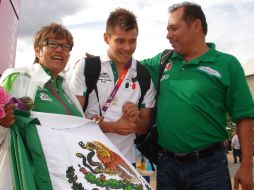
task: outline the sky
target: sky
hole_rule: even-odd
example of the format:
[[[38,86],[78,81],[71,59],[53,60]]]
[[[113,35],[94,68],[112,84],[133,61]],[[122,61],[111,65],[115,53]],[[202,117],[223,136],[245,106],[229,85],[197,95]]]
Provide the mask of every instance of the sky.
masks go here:
[[[178,0],[63,0],[44,0],[40,1],[30,0],[21,0],[20,19],[19,21],[16,60],[15,66],[28,66],[32,64],[34,60],[33,39],[34,34],[44,25],[54,22],[63,24],[66,28],[70,30],[74,38],[74,46],[68,64],[68,68],[72,69],[74,64],[79,58],[84,57],[86,52],[97,55],[106,53],[107,47],[103,39],[103,34],[105,31],[105,24],[110,12],[119,7],[128,9],[136,15],[139,27],[139,33],[137,47],[134,56],[137,59],[149,58],[166,49],[172,48],[166,37],[167,32],[166,28],[169,15],[168,10],[169,6],[176,3],[183,2]],[[206,42],[215,42],[217,50],[232,54],[237,57],[242,64],[254,64],[254,26],[253,22],[254,18],[254,0],[193,0],[193,2],[200,4],[206,16],[208,27],[208,33],[206,37]]]

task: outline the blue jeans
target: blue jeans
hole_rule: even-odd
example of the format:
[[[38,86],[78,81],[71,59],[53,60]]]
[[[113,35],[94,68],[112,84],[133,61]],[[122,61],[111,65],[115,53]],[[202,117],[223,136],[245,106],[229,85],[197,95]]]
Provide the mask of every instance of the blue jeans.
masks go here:
[[[160,152],[158,156],[157,169],[157,190],[231,190],[231,180],[229,174],[227,156],[226,158],[225,148],[217,151],[211,156],[194,161],[186,162],[180,162],[176,161],[173,157],[169,156],[165,153]]]
[[[233,147],[233,153],[234,163],[237,163],[237,156],[239,158],[239,162],[241,162],[241,154],[240,149],[234,149]]]

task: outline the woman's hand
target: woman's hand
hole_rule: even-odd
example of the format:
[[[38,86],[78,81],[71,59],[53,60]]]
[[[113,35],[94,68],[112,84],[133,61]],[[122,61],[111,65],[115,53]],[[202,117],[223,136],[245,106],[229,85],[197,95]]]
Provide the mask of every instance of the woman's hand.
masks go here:
[[[0,121],[0,125],[6,128],[10,128],[15,122],[14,109],[18,108],[17,107],[17,103],[9,103],[11,104],[6,104],[4,107],[5,113],[6,113],[5,117],[1,118]]]

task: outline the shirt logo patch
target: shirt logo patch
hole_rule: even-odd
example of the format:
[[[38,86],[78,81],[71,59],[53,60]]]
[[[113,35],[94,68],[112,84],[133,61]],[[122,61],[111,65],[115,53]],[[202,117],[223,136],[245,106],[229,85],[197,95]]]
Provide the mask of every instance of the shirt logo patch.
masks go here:
[[[221,78],[222,77],[220,73],[217,71],[209,67],[200,66],[198,67],[197,68],[197,69],[205,72],[209,74],[210,75],[217,76],[215,77]]]
[[[162,81],[169,78],[169,74],[164,75],[162,76],[160,81]]]
[[[41,100],[45,101],[49,101],[52,102],[52,100],[49,96],[48,94],[42,92],[41,94],[40,92],[40,96]]]
[[[172,63],[167,63],[163,72],[165,72],[171,70],[172,66]]]
[[[100,81],[102,83],[111,82],[110,75],[108,73],[104,72],[102,72],[99,77],[98,81]]]

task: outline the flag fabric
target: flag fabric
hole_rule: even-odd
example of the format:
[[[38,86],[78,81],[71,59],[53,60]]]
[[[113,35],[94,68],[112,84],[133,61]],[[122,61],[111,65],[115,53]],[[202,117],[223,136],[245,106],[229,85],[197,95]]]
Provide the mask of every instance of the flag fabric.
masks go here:
[[[12,126],[11,130],[10,141],[11,157],[13,176],[14,190],[36,189],[35,181],[33,175],[32,169],[30,163],[32,162],[31,155],[30,153],[29,155],[29,150],[26,143],[25,138],[24,132],[27,126],[34,126],[35,123],[39,124],[38,120],[29,118],[30,112],[28,111],[22,111],[16,110],[15,113],[15,117],[16,121],[14,125]]]
[[[16,123],[11,129],[11,157],[15,190],[46,190],[66,190],[73,189],[77,190],[110,189],[140,190],[151,189],[149,185],[141,175],[137,171],[120,153],[103,133],[95,122],[83,118],[72,116],[57,114],[52,114],[46,113],[18,111],[16,114]]]

